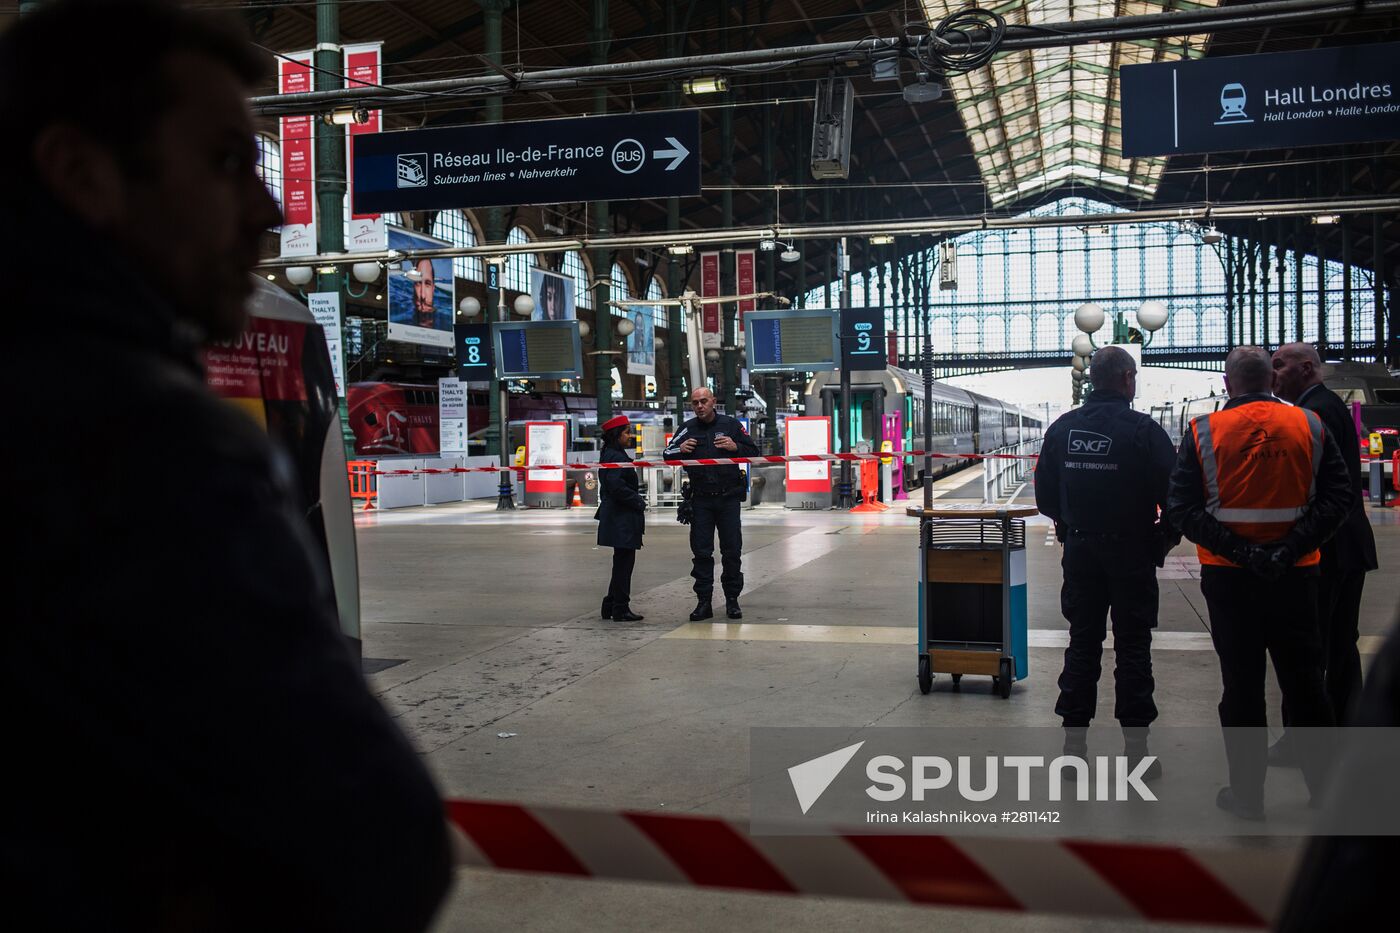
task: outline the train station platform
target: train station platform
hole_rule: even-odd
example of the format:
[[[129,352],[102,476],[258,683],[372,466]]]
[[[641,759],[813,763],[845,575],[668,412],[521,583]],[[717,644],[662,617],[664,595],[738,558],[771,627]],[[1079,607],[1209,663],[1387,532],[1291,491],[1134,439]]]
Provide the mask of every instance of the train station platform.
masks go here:
[[[915,678],[916,521],[896,509],[880,514],[794,512],[769,504],[745,511],[743,622],[688,623],[692,600],[687,532],[670,510],[652,511],[634,575],[634,607],[646,620],[625,625],[599,619],[611,554],[596,545],[592,509],[500,513],[483,503],[358,514],[366,666],[372,686],[422,752],[445,795],[604,810],[625,809],[748,819],[750,728],[760,726],[1059,725],[1053,709],[1067,626],[1059,611],[1060,547],[1042,516],[1028,521],[1030,674],[1005,701],[993,696],[990,677],[966,677],[956,692],[945,675],[921,696]],[[464,870],[440,921],[440,929],[607,929],[611,930],[870,929],[1102,930],[1135,928],[1116,921],[707,891],[675,887]],[[1153,650],[1161,726],[1214,725],[1221,686],[1193,547],[1182,544],[1159,573],[1162,612]],[[1367,579],[1361,626],[1363,662],[1376,650],[1400,603],[1400,520],[1390,510],[1371,509],[1383,568]],[[1097,723],[1113,728],[1112,639],[1106,644]],[[939,494],[966,494],[973,470],[941,480]],[[1239,856],[1279,840],[1238,840]],[[1279,699],[1270,671],[1270,709],[1275,717]]]

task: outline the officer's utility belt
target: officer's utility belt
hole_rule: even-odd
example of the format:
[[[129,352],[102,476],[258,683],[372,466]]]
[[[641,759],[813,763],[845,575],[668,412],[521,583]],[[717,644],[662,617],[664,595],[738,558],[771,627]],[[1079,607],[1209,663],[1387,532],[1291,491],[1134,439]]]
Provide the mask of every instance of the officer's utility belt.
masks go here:
[[[1152,534],[1146,533],[1112,532],[1094,531],[1075,528],[1069,528],[1068,536],[1077,538],[1110,541],[1129,542],[1150,540]]]
[[[723,490],[714,491],[702,489],[694,489],[692,493],[693,497],[711,499],[732,497],[741,491],[742,487],[737,485]]]

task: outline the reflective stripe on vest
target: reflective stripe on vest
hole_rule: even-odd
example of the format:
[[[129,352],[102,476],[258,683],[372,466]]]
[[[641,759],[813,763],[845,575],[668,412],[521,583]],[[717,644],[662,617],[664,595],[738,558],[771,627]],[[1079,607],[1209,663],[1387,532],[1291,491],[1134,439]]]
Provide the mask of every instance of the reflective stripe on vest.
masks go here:
[[[1321,463],[1324,428],[1314,412],[1272,402],[1257,402],[1203,416],[1191,423],[1201,465],[1207,512],[1234,532],[1252,543],[1266,543],[1283,538],[1306,510],[1315,493],[1316,479]],[[1203,564],[1234,567],[1238,565],[1198,545],[1198,554]],[[1298,566],[1316,565],[1321,555],[1316,550],[1299,559]]]

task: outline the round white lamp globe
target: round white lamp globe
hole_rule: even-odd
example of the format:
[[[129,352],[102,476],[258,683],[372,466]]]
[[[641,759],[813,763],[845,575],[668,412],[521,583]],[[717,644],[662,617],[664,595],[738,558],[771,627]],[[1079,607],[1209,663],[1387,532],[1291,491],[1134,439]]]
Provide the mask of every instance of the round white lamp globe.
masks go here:
[[[1094,346],[1092,341],[1087,333],[1079,333],[1073,338],[1071,346],[1073,351],[1076,356],[1086,357],[1091,356],[1094,351]]]
[[[515,299],[513,305],[514,311],[517,316],[528,317],[534,311],[535,305],[534,299],[530,295],[522,294]]]
[[[1084,357],[1076,355],[1072,360],[1072,366],[1075,371],[1082,372],[1088,367]]]
[[[286,275],[289,282],[294,285],[301,287],[309,284],[312,280],[314,276],[314,272],[312,268],[308,266],[293,266],[286,269]]]
[[[1102,327],[1106,319],[1105,310],[1100,306],[1093,303],[1087,303],[1080,306],[1075,312],[1074,321],[1079,330],[1087,334],[1095,333]]]
[[[1137,311],[1137,322],[1142,329],[1152,333],[1158,330],[1167,322],[1169,311],[1162,301],[1150,300],[1144,302]]]
[[[460,315],[465,318],[473,318],[480,314],[482,309],[480,301],[476,298],[471,296],[466,296],[459,303],[458,308]]]
[[[616,324],[616,330],[619,335],[623,337],[627,337],[633,333],[635,329],[635,325],[630,318],[620,318]]]
[[[355,280],[363,284],[368,284],[376,282],[379,278],[380,274],[380,265],[376,262],[362,262],[353,264],[352,269],[352,275]]]

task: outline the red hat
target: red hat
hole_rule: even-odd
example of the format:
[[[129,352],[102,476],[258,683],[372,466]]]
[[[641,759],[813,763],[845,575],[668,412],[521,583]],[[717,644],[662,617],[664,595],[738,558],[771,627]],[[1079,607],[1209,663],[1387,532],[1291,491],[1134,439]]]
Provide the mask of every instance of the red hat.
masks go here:
[[[600,429],[605,432],[618,428],[623,427],[629,424],[629,419],[624,415],[618,415],[606,421]]]

